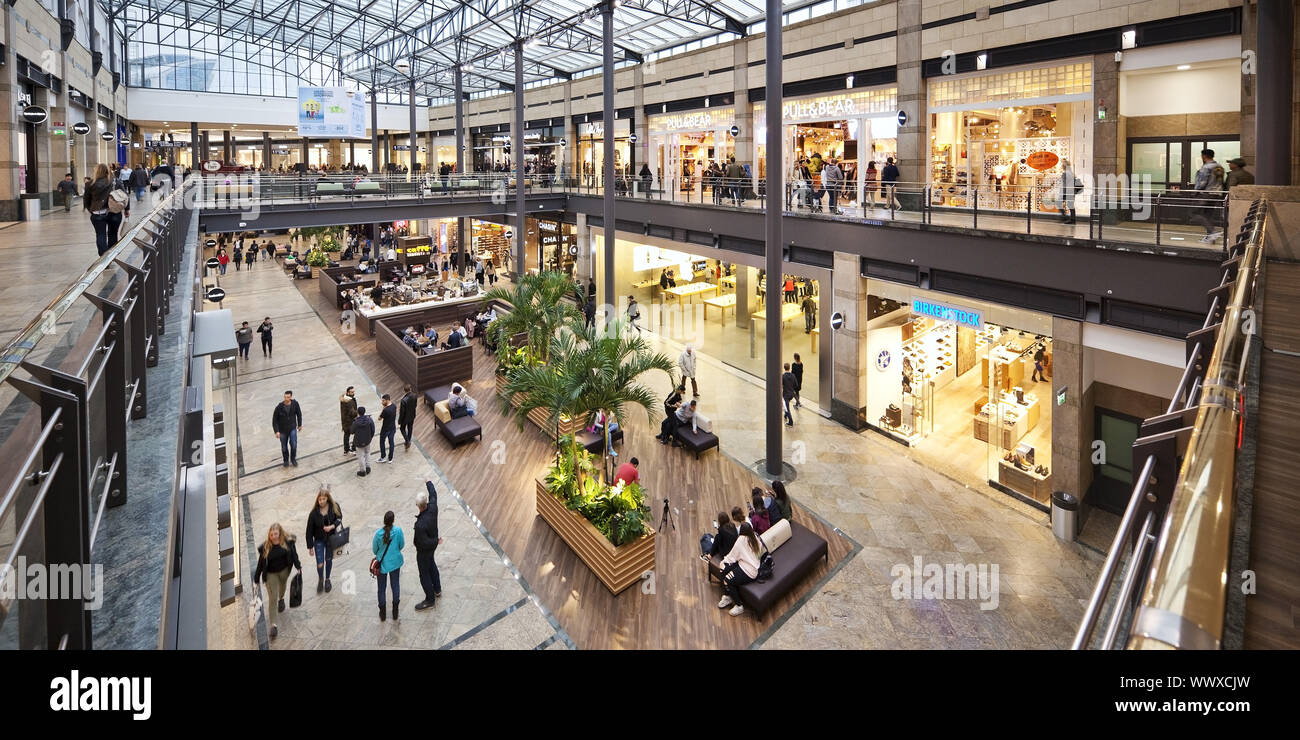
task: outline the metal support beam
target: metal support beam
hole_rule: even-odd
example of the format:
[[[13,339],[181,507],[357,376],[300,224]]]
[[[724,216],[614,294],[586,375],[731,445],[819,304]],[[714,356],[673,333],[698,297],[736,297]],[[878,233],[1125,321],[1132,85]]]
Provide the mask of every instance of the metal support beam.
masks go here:
[[[197,122],[191,122],[191,168],[197,172],[199,171],[199,165],[203,158],[201,155],[201,136]]]
[[[516,279],[526,273],[526,219],[524,161],[524,53],[522,42],[516,41],[514,45],[515,60],[514,121],[512,136],[512,145],[514,149],[516,193],[516,260],[515,271]]]
[[[765,231],[766,269],[765,307],[766,311],[766,440],[766,469],[769,475],[780,475],[782,471],[783,419],[781,338],[782,334],[782,259],[783,245],[782,226],[783,188],[782,175],[784,171],[781,146],[767,146]],[[768,141],[775,143],[782,128],[781,110],[783,101],[782,72],[782,29],[780,21],[783,9],[782,0],[766,0],[766,18],[777,20],[766,25],[766,85],[765,110]]]
[[[416,85],[413,77],[409,84],[409,121],[410,125],[409,136],[409,164],[408,168],[409,178],[413,180],[416,176],[416,169],[418,149],[417,126]]]
[[[377,126],[378,122],[377,113],[377,92],[372,86],[371,95],[371,107],[370,125],[371,131],[372,155],[371,170],[372,174],[380,171],[379,135]]]
[[[1292,61],[1294,10],[1293,0],[1258,0],[1258,36],[1256,112],[1256,183],[1266,185],[1290,185],[1292,164],[1292,91],[1293,69]]]
[[[617,316],[617,298],[614,291],[616,232],[614,173],[614,152],[615,112],[613,1],[607,0],[602,6],[602,29],[603,135],[603,205],[602,212],[604,233],[603,258],[603,303],[606,307],[605,323],[607,327]]]
[[[272,146],[269,132],[262,132],[263,143],[262,162],[264,166],[269,172],[271,168],[272,152]]]
[[[231,131],[228,129],[223,131],[223,162],[230,165],[233,161]]]
[[[460,63],[454,68],[455,108],[455,126],[456,130],[455,147],[455,174],[459,177],[463,177],[467,167],[464,120],[464,105],[463,74]],[[457,243],[457,254],[456,265],[463,270],[470,232],[468,228],[468,219],[462,217],[457,219],[458,236]]]

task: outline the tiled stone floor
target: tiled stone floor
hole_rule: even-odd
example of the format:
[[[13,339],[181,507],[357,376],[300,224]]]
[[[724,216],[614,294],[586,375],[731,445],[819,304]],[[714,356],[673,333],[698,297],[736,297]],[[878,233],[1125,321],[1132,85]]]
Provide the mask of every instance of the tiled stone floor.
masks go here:
[[[377,463],[378,439],[372,445],[372,474],[358,478],[356,458],[342,454],[337,398],[348,385],[356,386],[359,403],[377,415],[380,398],[367,377],[355,366],[276,264],[261,261],[251,272],[230,270],[221,280],[236,320],[255,324],[269,314],[275,325],[275,357],[264,358],[256,341],[249,361],[240,368],[239,415],[241,458],[240,491],[251,515],[253,538],[262,538],[272,521],[298,536],[304,568],[304,606],[281,613],[279,636],[272,649],[481,648],[533,649],[546,644],[572,644],[524,588],[421,447],[397,451],[393,465]],[[331,594],[315,593],[316,576],[303,541],[307,516],[319,485],[329,484],[351,530],[352,543],[344,557],[335,558]],[[371,556],[369,544],[386,510],[393,510],[407,540],[401,577],[402,621],[379,622],[374,580],[366,572]],[[422,597],[415,565],[412,527],[416,513],[415,498],[427,477],[433,479],[439,493],[439,531],[445,542],[437,554],[444,594],[433,609],[417,612],[412,608]],[[299,467],[282,468],[279,444],[270,431],[269,416],[284,390],[292,389],[305,414],[298,449]],[[238,601],[227,632],[230,647],[249,647],[244,599]]]

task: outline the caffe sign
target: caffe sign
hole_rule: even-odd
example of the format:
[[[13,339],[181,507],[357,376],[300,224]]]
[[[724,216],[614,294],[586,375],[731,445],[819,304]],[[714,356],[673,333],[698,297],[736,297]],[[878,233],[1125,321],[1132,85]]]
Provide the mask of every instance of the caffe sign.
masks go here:
[[[852,97],[839,97],[823,98],[805,101],[794,101],[783,104],[782,111],[782,120],[789,121],[813,118],[838,118],[849,117],[857,115],[856,104]]]

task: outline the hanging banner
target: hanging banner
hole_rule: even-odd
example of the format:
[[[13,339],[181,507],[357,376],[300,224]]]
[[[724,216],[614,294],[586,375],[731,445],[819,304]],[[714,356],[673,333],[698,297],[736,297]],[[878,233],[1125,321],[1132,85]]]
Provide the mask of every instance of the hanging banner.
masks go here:
[[[298,131],[300,136],[326,138],[365,138],[366,130],[365,100],[363,94],[351,92],[341,87],[299,87],[298,92]]]

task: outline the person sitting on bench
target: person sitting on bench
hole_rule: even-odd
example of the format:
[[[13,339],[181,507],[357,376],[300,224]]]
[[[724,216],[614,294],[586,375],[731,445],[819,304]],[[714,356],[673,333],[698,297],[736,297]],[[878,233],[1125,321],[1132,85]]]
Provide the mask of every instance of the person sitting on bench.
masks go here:
[[[461,347],[466,344],[465,334],[463,332],[463,327],[456,327],[448,334],[447,341],[441,344],[443,349],[452,349]]]
[[[684,391],[684,383],[678,385],[664,401],[665,418],[661,424],[661,432],[655,437],[663,444],[676,443],[674,436],[678,422],[676,412],[681,402]]]
[[[454,383],[447,400],[448,409],[451,414],[452,418],[458,418],[462,416],[474,416],[476,412],[477,403],[459,383]]]
[[[692,399],[689,404],[679,406],[676,412],[677,423],[677,427],[689,423],[693,432],[698,431],[698,425],[696,413],[698,401]]]

